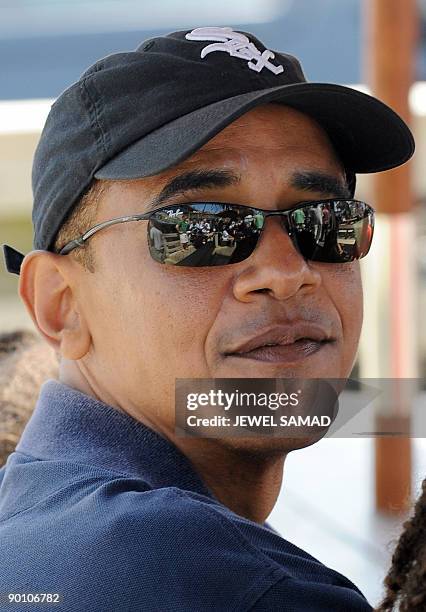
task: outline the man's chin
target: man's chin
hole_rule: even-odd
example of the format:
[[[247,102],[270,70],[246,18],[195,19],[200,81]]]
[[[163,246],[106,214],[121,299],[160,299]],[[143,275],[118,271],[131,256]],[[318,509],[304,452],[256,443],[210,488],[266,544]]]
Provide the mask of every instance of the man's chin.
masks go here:
[[[252,437],[227,437],[221,438],[218,442],[223,446],[243,454],[256,456],[258,458],[284,455],[292,451],[308,447],[314,444],[324,437],[327,432],[323,431],[314,435],[303,437],[270,437],[266,436]]]

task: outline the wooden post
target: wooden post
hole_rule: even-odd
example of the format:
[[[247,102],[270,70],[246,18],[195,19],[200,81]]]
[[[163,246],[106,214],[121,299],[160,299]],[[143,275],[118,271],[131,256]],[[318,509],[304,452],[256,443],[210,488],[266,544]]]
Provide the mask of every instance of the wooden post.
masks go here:
[[[369,375],[396,379],[414,377],[417,359],[414,337],[414,297],[415,277],[414,255],[409,255],[415,236],[415,225],[410,213],[413,203],[409,163],[399,168],[375,175],[373,181],[373,204],[379,214],[379,222],[388,228],[381,250],[385,258],[378,272],[387,275],[389,282],[386,295],[377,296],[380,313],[386,321],[378,336],[378,359],[380,374],[374,373]],[[417,35],[417,17],[416,0],[364,0],[365,50],[364,56],[366,79],[374,95],[390,106],[409,123],[410,117],[408,100],[409,90],[414,78],[415,50]],[[376,470],[376,506],[380,511],[393,512],[405,509],[410,500],[411,484],[411,442],[409,437],[378,437],[375,442]],[[397,420],[403,428],[409,430],[410,405],[390,409],[379,417],[376,426],[379,431],[389,431],[389,422]],[[389,350],[388,357],[382,347],[387,346]]]

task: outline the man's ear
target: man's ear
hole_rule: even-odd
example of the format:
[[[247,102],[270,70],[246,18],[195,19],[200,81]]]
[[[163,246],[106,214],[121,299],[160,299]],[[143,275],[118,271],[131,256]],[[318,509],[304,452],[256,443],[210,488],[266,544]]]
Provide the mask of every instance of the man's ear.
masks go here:
[[[66,359],[75,360],[80,359],[90,350],[91,338],[87,323],[76,301],[72,285],[72,275],[68,273],[62,256],[42,250],[35,250],[27,254],[22,262],[19,285],[19,293],[35,325],[48,343]]]

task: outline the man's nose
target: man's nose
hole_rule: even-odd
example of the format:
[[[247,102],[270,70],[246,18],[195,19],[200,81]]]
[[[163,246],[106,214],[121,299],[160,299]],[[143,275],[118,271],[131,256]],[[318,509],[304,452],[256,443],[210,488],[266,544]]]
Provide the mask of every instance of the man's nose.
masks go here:
[[[321,276],[319,271],[314,269],[296,248],[283,225],[280,217],[270,217],[266,219],[262,234],[254,252],[245,262],[245,266],[235,279],[233,290],[236,299],[246,302],[253,301],[259,293],[266,293],[278,300],[286,300],[301,291],[306,292],[313,292],[321,284]]]

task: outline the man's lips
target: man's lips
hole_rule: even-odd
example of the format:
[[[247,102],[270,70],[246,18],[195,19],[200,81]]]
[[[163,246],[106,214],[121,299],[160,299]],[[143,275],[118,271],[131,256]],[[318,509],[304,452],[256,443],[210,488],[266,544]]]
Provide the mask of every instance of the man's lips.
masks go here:
[[[233,349],[224,352],[225,356],[257,360],[267,362],[291,362],[303,359],[317,352],[326,344],[335,341],[326,330],[315,325],[303,323],[293,325],[277,326],[269,329],[241,343]]]
[[[291,344],[283,345],[266,345],[246,352],[230,354],[227,356],[230,356],[268,362],[293,362],[307,357],[319,351],[327,341],[320,342],[307,338],[305,339],[300,339]]]

